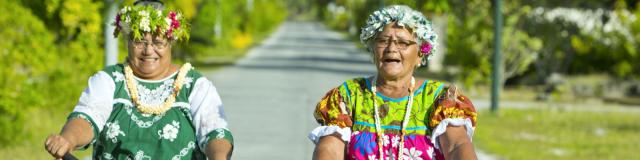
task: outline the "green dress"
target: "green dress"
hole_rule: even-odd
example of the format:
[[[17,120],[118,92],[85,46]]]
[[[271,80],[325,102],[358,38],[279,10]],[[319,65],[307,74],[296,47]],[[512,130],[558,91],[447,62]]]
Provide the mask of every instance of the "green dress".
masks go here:
[[[93,159],[205,159],[204,150],[210,139],[224,139],[233,144],[233,138],[227,127],[226,119],[220,98],[215,88],[209,80],[193,69],[188,71],[182,88],[176,96],[176,100],[171,109],[160,115],[142,114],[132,103],[125,81],[122,64],[107,67],[90,78],[88,86],[82,94],[78,103],[69,118],[81,118],[90,122],[93,130],[94,136],[92,143],[94,147]],[[161,80],[145,80],[136,78],[140,101],[145,104],[162,104],[173,91],[173,83],[177,75],[177,72]]]

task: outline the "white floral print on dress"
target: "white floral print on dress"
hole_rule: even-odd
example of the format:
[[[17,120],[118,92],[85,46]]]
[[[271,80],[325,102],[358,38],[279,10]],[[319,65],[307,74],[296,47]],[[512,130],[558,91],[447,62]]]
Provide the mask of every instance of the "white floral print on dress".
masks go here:
[[[409,149],[405,148],[403,150],[404,156],[403,154],[403,159],[406,160],[424,160],[420,157],[422,154],[422,152],[418,150],[414,147],[413,147]]]
[[[114,143],[118,142],[117,141],[117,136],[120,135],[125,136],[124,132],[120,130],[120,127],[117,121],[112,122],[114,123],[109,122],[106,124],[107,130],[106,137],[112,141]]]
[[[191,77],[186,77],[184,81],[184,85],[186,88],[190,88],[191,86],[192,81],[193,83],[193,78]]]
[[[219,128],[215,130],[219,133],[216,135],[216,139],[220,139],[224,138],[225,135],[224,130],[225,129]]]
[[[158,135],[159,135],[161,139],[166,139],[172,142],[176,138],[179,131],[179,122],[178,122],[174,120],[171,124],[168,124],[164,126],[162,130],[158,130]]]
[[[125,81],[124,80],[124,75],[120,72],[116,72],[115,70],[113,73],[112,71],[113,78],[114,76],[114,81],[117,82]]]
[[[388,146],[390,143],[390,139],[389,135],[383,135],[383,146]]]
[[[426,151],[428,155],[431,159],[434,159],[435,158],[434,153],[434,148],[432,147],[427,147],[430,149],[426,150]]]
[[[377,160],[377,158],[375,154],[370,155],[368,156],[368,160]]]
[[[392,143],[392,147],[398,147],[398,146],[400,142],[400,137],[398,135],[394,135],[392,139],[391,138]]]

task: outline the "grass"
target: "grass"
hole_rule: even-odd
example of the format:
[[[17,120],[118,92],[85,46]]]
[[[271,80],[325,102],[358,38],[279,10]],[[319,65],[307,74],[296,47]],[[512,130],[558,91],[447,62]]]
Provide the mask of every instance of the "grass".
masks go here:
[[[640,117],[637,113],[611,112],[602,113],[598,112],[575,111],[567,112],[547,108],[541,109],[508,109],[504,108],[497,114],[492,114],[486,110],[479,111],[478,125],[474,137],[474,143],[485,151],[506,159],[634,159],[640,159],[640,155],[636,146],[640,143]]]
[[[51,134],[59,133],[66,120],[66,116],[72,110],[66,111],[40,109],[42,110],[33,110],[28,113],[30,120],[25,121],[24,127],[27,131],[27,138],[23,139],[17,139],[18,142],[14,145],[8,146],[0,146],[0,157],[4,157],[10,159],[53,159],[44,148],[44,140]],[[83,151],[74,151],[72,154],[79,158],[89,157],[91,154],[91,148]]]

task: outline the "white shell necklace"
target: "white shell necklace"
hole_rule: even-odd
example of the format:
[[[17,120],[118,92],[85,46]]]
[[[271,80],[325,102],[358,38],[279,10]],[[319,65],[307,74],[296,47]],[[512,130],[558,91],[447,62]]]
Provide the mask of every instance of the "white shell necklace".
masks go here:
[[[170,96],[166,99],[164,103],[158,105],[154,105],[144,104],[140,101],[138,93],[136,80],[134,78],[133,72],[131,68],[128,63],[125,63],[124,69],[126,82],[125,83],[130,93],[130,96],[134,104],[141,113],[150,114],[154,114],[156,115],[163,114],[170,109],[175,101],[179,91],[180,91],[187,73],[191,68],[191,64],[189,63],[184,64],[180,69],[176,78],[173,84],[174,87]]]
[[[381,123],[379,111],[377,103],[377,90],[376,86],[377,76],[374,76],[372,81],[371,88],[373,100],[373,106],[375,114],[374,118],[377,136],[379,155],[379,159],[383,159],[384,152],[383,151],[383,141],[382,137],[383,135],[383,131],[381,127]],[[415,78],[411,76],[411,80],[409,88],[409,95],[404,117],[401,129],[400,138],[400,142],[398,150],[398,154],[397,156],[399,160],[401,159],[403,153],[404,143],[404,137],[406,133],[406,127],[408,123],[411,110],[413,101],[413,94],[414,96],[413,90],[415,83]]]

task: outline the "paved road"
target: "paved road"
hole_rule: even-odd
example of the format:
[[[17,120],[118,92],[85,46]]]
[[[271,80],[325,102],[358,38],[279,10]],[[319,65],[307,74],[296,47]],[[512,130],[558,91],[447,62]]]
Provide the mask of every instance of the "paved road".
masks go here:
[[[223,101],[230,125],[230,130],[234,133],[235,145],[233,159],[244,160],[264,159],[269,160],[295,160],[310,159],[313,152],[313,144],[306,138],[309,131],[318,126],[312,116],[312,112],[319,99],[331,88],[341,84],[346,79],[371,75],[376,71],[371,63],[369,55],[339,34],[324,28],[321,24],[309,22],[285,22],[275,33],[259,46],[250,50],[247,56],[232,66],[210,73],[205,73],[217,88]],[[490,155],[480,151],[478,153],[480,159],[496,159]]]
[[[307,22],[286,22],[269,38],[260,45],[250,50],[247,56],[234,65],[212,73],[205,73],[217,88],[223,101],[230,125],[230,130],[234,133],[235,145],[233,159],[243,160],[262,159],[276,160],[285,159],[299,160],[304,159],[310,159],[313,151],[313,144],[306,138],[309,131],[318,126],[312,116],[312,112],[319,99],[330,89],[340,84],[348,78],[372,75],[375,70],[371,64],[368,55],[338,33],[325,29],[322,24]]]

